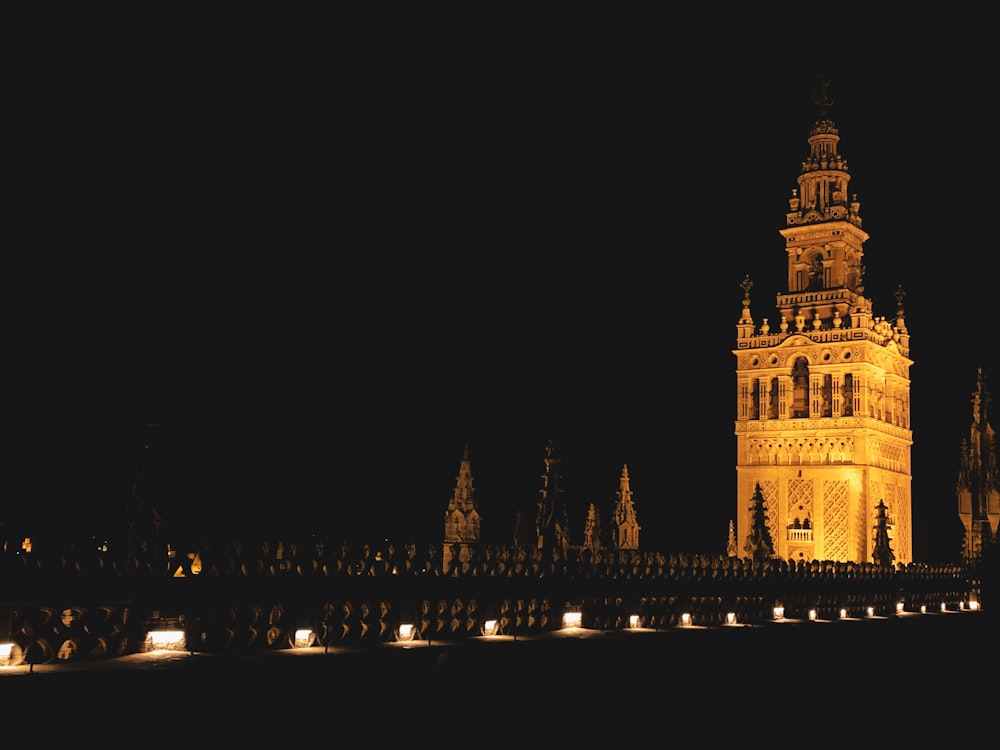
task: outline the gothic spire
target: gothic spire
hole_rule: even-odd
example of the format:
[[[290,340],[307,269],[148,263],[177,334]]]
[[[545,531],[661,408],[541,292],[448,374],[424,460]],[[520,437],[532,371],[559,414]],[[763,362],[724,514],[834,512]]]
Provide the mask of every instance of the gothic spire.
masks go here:
[[[638,531],[642,528],[638,525],[635,507],[633,503],[627,464],[623,467],[619,480],[620,486],[616,494],[617,500],[614,519],[615,525],[616,546],[620,549],[639,549]]]
[[[448,503],[444,521],[443,563],[447,571],[452,565],[452,560],[457,557],[463,562],[467,562],[473,556],[480,541],[481,518],[478,509],[478,503],[474,488],[469,446],[466,442],[463,452],[452,495]]]
[[[984,547],[994,543],[1000,521],[1000,469],[998,465],[996,449],[996,434],[990,422],[991,397],[987,384],[987,376],[980,367],[977,372],[977,384],[972,396],[973,417],[968,438],[962,441],[960,451],[960,463],[957,487],[959,514],[965,528],[964,556],[970,558],[980,557]]]
[[[738,557],[738,547],[736,539],[735,525],[733,520],[730,519],[727,542],[727,557]]]
[[[536,519],[537,548],[541,550],[559,549],[565,553],[569,546],[568,523],[568,514],[564,502],[560,485],[561,475],[558,467],[562,460],[557,456],[554,442],[550,439],[546,446],[545,466]]]

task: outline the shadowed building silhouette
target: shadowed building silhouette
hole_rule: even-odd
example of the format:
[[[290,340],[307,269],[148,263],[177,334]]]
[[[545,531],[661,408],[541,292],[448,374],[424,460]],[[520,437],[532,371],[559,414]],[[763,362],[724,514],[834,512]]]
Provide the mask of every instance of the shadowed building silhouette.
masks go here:
[[[546,447],[545,466],[537,509],[536,522],[536,531],[537,549],[542,550],[558,549],[564,555],[569,550],[570,542],[568,513],[560,484],[561,478],[559,467],[561,460],[556,454],[554,442],[550,440]]]
[[[873,549],[873,562],[877,565],[883,567],[888,567],[892,565],[895,558],[895,555],[891,547],[887,525],[886,506],[881,500],[877,507],[876,523],[874,528]]]
[[[743,549],[747,557],[756,562],[764,562],[775,557],[774,546],[768,524],[765,499],[759,483],[752,496],[750,513],[751,523]]]
[[[963,557],[974,559],[981,557],[985,548],[995,544],[998,525],[1000,521],[1000,470],[998,466],[996,448],[996,434],[990,423],[991,398],[987,385],[987,376],[980,367],[977,378],[977,389],[972,393],[973,418],[968,439],[962,441],[959,473],[957,487],[959,515],[965,530],[963,546]]]

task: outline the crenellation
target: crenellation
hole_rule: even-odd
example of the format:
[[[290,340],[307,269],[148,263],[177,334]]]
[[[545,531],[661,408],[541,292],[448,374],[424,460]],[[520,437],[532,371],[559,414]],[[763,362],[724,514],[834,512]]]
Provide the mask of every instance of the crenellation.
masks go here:
[[[891,343],[899,344],[902,354],[901,337],[894,329],[887,332],[876,327],[876,322],[872,321],[872,326],[861,328],[857,327],[828,325],[819,329],[804,327],[796,332],[780,331],[774,332],[769,325],[765,328],[756,329],[747,337],[741,339],[737,345],[739,349],[769,349],[780,345],[784,342],[797,336],[804,337],[808,340],[797,345],[861,341],[870,342],[879,346],[887,346]]]

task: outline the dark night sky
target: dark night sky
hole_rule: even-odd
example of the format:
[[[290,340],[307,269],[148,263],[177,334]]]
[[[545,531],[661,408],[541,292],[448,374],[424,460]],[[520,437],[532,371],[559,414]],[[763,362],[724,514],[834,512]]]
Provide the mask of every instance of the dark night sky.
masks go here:
[[[1000,379],[994,319],[988,100],[995,66],[967,58],[873,70],[854,66],[804,67],[758,62],[716,67],[712,48],[692,55],[624,42],[565,52],[555,46],[399,45],[374,38],[345,56],[306,45],[244,54],[131,44],[128,57],[97,46],[73,61],[39,63],[14,107],[22,164],[5,276],[9,435],[3,522],[15,531],[56,517],[79,530],[95,519],[118,519],[127,500],[147,422],[161,423],[172,493],[167,516],[227,529],[438,542],[463,447],[468,442],[487,540],[509,542],[516,508],[533,518],[547,439],[560,448],[566,497],[578,537],[590,501],[610,514],[622,465],[628,463],[645,547],[722,553],[735,507],[735,335],[745,273],[754,280],[752,311],[759,324],[785,286],[784,217],[815,112],[808,95],[823,71],[833,79],[834,112],[867,232],[867,289],[878,314],[893,315],[893,291],[902,283],[911,337],[915,552],[924,559],[953,557],[941,529],[957,523],[954,489],[959,443],[968,431],[977,366]]]

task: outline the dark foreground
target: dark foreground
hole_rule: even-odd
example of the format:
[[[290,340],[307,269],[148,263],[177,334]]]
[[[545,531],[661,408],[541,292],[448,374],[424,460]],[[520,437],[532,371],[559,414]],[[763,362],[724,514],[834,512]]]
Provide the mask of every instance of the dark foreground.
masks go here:
[[[0,670],[0,694],[14,723],[58,742],[58,727],[127,745],[290,742],[294,747],[399,742],[457,747],[532,744],[543,739],[622,745],[654,739],[655,743],[737,741],[748,733],[764,742],[788,732],[808,732],[811,740],[858,741],[877,736],[919,739],[933,730],[962,733],[975,722],[978,737],[995,736],[998,678],[998,643],[995,614],[986,611],[902,616],[898,618],[833,622],[789,622],[750,627],[552,634],[534,639],[381,645],[364,651],[271,652],[249,656],[186,654],[151,659],[142,654],[93,664],[58,664]]]

